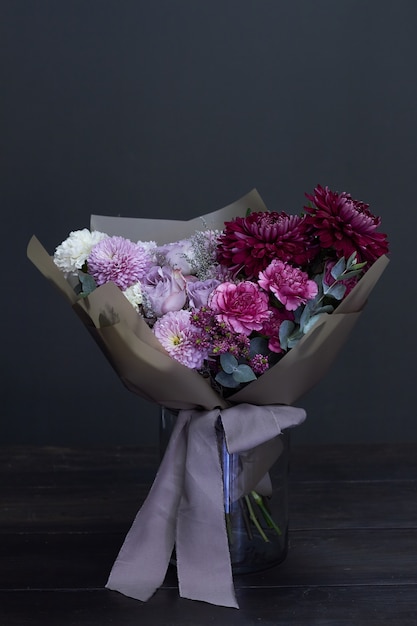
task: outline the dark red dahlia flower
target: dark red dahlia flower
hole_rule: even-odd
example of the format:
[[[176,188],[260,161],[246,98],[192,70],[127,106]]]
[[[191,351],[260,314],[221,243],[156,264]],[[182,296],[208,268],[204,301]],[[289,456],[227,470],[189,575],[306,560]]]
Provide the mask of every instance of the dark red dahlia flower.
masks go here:
[[[313,206],[304,207],[307,212],[306,221],[313,229],[321,244],[324,249],[334,249],[339,257],[343,256],[347,259],[353,252],[357,253],[358,261],[372,263],[379,257],[388,252],[388,243],[386,235],[377,231],[381,220],[368,210],[369,205],[353,199],[348,193],[333,192],[329,188],[318,185],[312,195],[304,194],[311,201]]]
[[[220,235],[217,251],[217,260],[237,274],[242,272],[246,278],[250,279],[258,276],[259,272],[265,269],[273,259],[277,259],[299,265],[305,264],[314,256],[313,239],[309,233],[311,229],[303,217],[296,215],[288,215],[283,212],[253,212],[244,218],[238,217],[229,222],[225,222],[224,232]]]

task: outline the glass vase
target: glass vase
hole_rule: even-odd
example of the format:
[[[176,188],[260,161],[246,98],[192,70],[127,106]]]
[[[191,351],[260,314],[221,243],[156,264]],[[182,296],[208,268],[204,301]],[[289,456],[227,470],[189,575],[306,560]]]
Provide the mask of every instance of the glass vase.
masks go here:
[[[219,454],[223,477],[224,508],[230,555],[233,574],[241,574],[255,572],[277,565],[285,560],[288,547],[288,482],[289,460],[289,434],[284,432],[276,438],[277,449],[279,453],[278,458],[267,474],[248,492],[242,491],[240,476],[243,470],[245,474],[245,484],[252,484],[251,475],[251,463],[247,463],[247,455],[243,453],[228,453],[222,428],[220,424],[216,428]],[[162,459],[177,417],[177,412],[163,407],[160,418],[160,453]],[[175,555],[173,555],[173,561],[175,565]]]

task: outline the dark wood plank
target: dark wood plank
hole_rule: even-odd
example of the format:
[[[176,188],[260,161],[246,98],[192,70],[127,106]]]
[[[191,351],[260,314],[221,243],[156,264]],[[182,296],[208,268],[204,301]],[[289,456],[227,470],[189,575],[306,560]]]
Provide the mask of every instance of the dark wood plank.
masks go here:
[[[237,594],[240,610],[225,608],[179,598],[175,590],[162,588],[146,603],[141,603],[114,592],[104,591],[76,592],[26,592],[0,593],[0,623],[5,626],[208,626],[218,625],[239,626],[290,626],[417,626],[417,588],[413,585],[387,585],[375,587],[359,586],[348,587],[340,586],[284,587],[277,589],[250,589],[238,590]]]
[[[291,461],[290,474],[293,482],[300,481],[308,482],[363,481],[369,480],[376,481],[417,480],[417,442],[394,444],[385,443],[377,444],[366,444],[294,445],[291,449]]]
[[[277,624],[334,626],[341,625],[370,625],[417,626],[417,444],[341,446],[293,446],[291,456],[290,487],[290,550],[286,561],[276,568],[234,579],[241,611],[179,599],[176,571],[170,568],[163,586],[148,603],[143,604],[103,588],[126,533],[151,484],[158,466],[158,451],[154,448],[101,448],[91,449],[0,447],[0,474],[3,479],[0,491],[0,626],[94,626],[142,624],[170,626],[204,626],[208,624]]]
[[[339,585],[362,585],[399,583],[406,584],[417,584],[417,530],[402,529],[382,530],[307,531],[291,532],[288,558],[283,564],[260,573],[236,577],[236,585],[241,588],[252,587],[269,587],[311,585],[332,585],[336,580]],[[0,589],[45,589],[98,588],[103,587],[123,541],[123,535],[100,533],[48,534],[38,533],[19,535],[2,535],[0,581]],[[176,572],[171,569],[164,584],[170,586],[177,586]]]
[[[410,528],[417,529],[417,481],[405,481],[397,480],[392,482],[384,481],[361,481],[314,482],[307,483],[290,481],[289,497],[290,501],[290,526],[292,530],[305,529],[317,529]]]
[[[1,466],[7,478],[1,488],[0,530],[10,531],[113,531],[126,532],[148,492],[157,468],[157,452],[148,448],[128,448],[77,450],[53,448],[34,449],[32,454],[26,447],[8,451],[1,449]],[[317,454],[316,447],[298,447],[293,452],[294,461],[290,474],[291,528],[296,529],[321,528],[345,528],[382,527],[417,528],[417,475],[414,471],[417,455],[417,446],[405,446],[405,453],[401,455],[398,446],[389,446],[385,455],[381,446],[366,446],[363,457],[358,458],[356,446],[338,446],[343,453],[335,454],[333,447],[326,447]],[[382,481],[381,476],[387,473],[385,463],[390,468],[389,477]],[[400,460],[401,471],[394,469],[395,463]],[[411,449],[416,451],[415,457],[410,453]]]
[[[122,447],[72,448],[54,447],[0,446],[0,475],[9,477],[7,480],[20,485],[24,480],[29,485],[73,484],[85,475],[100,483],[104,477],[114,480],[124,477],[126,481],[135,480],[139,477],[152,479],[159,462],[158,450],[153,447]],[[295,445],[291,446],[291,467],[290,474],[293,482],[301,481],[310,482],[319,481],[324,482],[366,480],[417,480],[417,443],[403,443],[399,444],[369,444]]]
[[[150,484],[139,477],[136,481],[116,483],[103,479],[102,483],[91,482],[86,475],[81,484],[63,487],[59,485],[50,487],[21,485],[17,487],[2,488],[0,514],[0,532],[49,531],[59,532],[104,531],[126,532],[149,491]],[[417,485],[417,481],[374,482],[370,481],[365,482],[307,483],[290,481],[290,523],[292,529],[345,528],[417,528]]]

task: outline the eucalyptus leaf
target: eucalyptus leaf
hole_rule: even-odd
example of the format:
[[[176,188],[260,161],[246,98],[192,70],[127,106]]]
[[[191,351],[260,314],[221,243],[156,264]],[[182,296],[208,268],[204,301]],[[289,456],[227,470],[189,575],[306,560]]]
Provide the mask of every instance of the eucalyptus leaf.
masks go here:
[[[238,362],[235,356],[230,353],[223,353],[220,357],[220,363],[222,368],[227,374],[231,374],[236,370],[238,366]]]
[[[357,257],[357,253],[355,250],[350,256],[347,261],[346,265],[346,269],[350,270],[352,266],[356,263]]]
[[[362,269],[366,266],[367,262],[365,261],[366,262],[357,263],[353,264],[350,268],[350,270],[358,270]]]
[[[359,275],[362,271],[361,269],[357,270],[350,270],[346,272],[343,276],[343,280]]]
[[[258,336],[250,339],[250,357],[253,358],[257,354],[261,354],[265,356],[269,354],[268,345],[268,340],[264,337]]]
[[[319,308],[315,311],[315,315],[318,315],[324,313],[332,313],[335,309],[335,307],[333,305],[329,304],[327,305],[325,305]]]
[[[279,331],[279,340],[281,348],[284,351],[288,349],[288,339],[295,327],[295,324],[290,320],[285,320],[280,324]]]
[[[228,374],[224,371],[220,371],[216,376],[215,378],[216,382],[217,382],[224,387],[232,388],[236,388],[241,384],[237,381],[236,381],[232,374]]]
[[[332,277],[336,280],[338,280],[346,268],[346,263],[344,257],[343,257],[338,260],[336,264],[332,267],[331,272]]]
[[[327,296],[331,296],[337,300],[341,300],[342,299],[344,295],[346,290],[346,286],[342,283],[334,282],[328,289],[326,293]]]
[[[310,318],[312,313],[312,312],[309,307],[310,306],[305,306],[302,314],[300,320],[299,324],[301,328],[303,328]]]
[[[233,373],[233,378],[240,383],[248,382],[256,379],[256,376],[253,371],[249,365],[241,364]]]
[[[304,334],[307,334],[319,320],[321,317],[320,313],[311,317],[308,322],[304,327],[303,330]]]
[[[299,341],[303,336],[303,332],[301,330],[297,330],[297,332],[293,333],[288,339],[287,345],[289,350],[290,349],[296,346]]]
[[[81,296],[85,297],[86,296],[93,292],[97,287],[96,281],[95,280],[91,275],[81,272],[80,271],[78,275],[81,285],[82,285],[82,289]]]

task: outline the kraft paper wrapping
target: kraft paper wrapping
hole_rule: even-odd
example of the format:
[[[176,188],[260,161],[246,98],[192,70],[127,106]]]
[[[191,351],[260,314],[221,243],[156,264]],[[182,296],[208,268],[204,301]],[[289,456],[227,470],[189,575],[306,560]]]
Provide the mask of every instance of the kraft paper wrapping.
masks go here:
[[[200,580],[192,552],[181,539],[182,534],[181,509],[183,484],[179,482],[171,494],[169,477],[178,464],[197,476],[199,461],[194,450],[196,440],[213,439],[213,418],[220,416],[224,424],[231,424],[224,431],[235,433],[227,440],[233,451],[248,451],[266,462],[260,465],[261,474],[268,471],[271,461],[265,461],[271,441],[281,430],[301,423],[306,416],[302,409],[282,405],[292,405],[325,375],[358,320],[370,294],[389,262],[386,255],[377,260],[345,299],[332,314],[322,314],[315,326],[274,366],[259,378],[224,400],[201,375],[175,361],[168,355],[144,320],[140,317],[116,285],[108,283],[96,289],[86,298],[79,298],[37,238],[33,236],[28,245],[27,255],[39,270],[65,297],[97,343],[125,386],[131,391],[148,400],[173,409],[180,409],[175,455],[172,450],[164,458],[163,480],[159,477],[132,526],[113,568],[107,587],[140,599],[148,599],[162,582],[174,541],[182,555],[179,570],[180,594],[184,597],[199,599],[216,604],[238,607],[233,588],[222,504],[221,481],[217,480],[220,466],[213,469],[212,496],[217,503],[215,536],[221,546],[215,559],[206,554],[209,571],[218,571],[219,565],[226,573],[220,588],[214,579],[212,585]],[[241,199],[219,210],[188,221],[111,217],[92,215],[90,228],[136,241],[154,240],[160,245],[189,237],[204,227],[221,230],[225,221],[246,213],[247,209],[267,210],[257,191],[253,190]],[[139,575],[144,562],[149,562],[148,545],[158,552],[152,556],[159,564],[153,580]],[[166,500],[170,502],[166,515],[172,521],[161,530],[163,536],[153,533],[161,505]],[[261,444],[254,443],[253,436],[263,422],[269,423],[274,412],[278,417],[271,421],[275,425]],[[239,405],[240,415],[251,413],[259,421],[237,418],[235,405]],[[191,508],[199,514],[199,495],[196,491]],[[187,433],[194,433],[192,440],[187,440]],[[220,555],[226,551],[225,562]]]

